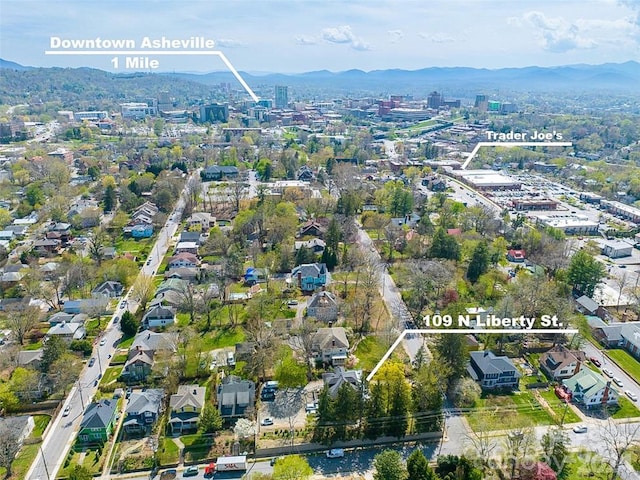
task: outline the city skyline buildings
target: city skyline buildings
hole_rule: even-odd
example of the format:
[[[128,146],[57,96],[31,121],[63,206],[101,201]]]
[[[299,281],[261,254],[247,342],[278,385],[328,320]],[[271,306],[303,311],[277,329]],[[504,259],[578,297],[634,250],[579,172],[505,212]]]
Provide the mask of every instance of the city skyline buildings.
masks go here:
[[[569,0],[557,3],[550,0],[510,2],[494,0],[460,0],[423,2],[410,0],[397,3],[359,0],[276,0],[272,1],[242,0],[231,2],[145,0],[102,2],[87,2],[83,0],[62,0],[54,4],[40,0],[3,0],[0,22],[0,57],[23,65],[73,67],[87,66],[113,71],[109,55],[44,55],[53,36],[71,39],[129,39],[139,44],[144,37],[178,40],[201,36],[214,39],[216,47],[225,54],[236,69],[252,73],[297,73],[320,70],[341,71],[352,69],[370,70],[396,68],[413,70],[435,66],[446,67],[461,66],[489,68],[617,63],[640,59],[640,2],[629,0]],[[208,72],[225,70],[225,65],[217,58],[168,54],[160,58],[158,71]]]

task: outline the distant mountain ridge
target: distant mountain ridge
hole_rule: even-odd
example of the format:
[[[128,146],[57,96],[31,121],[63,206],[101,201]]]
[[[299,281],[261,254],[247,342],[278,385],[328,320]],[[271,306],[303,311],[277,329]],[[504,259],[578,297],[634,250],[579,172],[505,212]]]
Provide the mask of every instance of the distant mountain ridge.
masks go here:
[[[415,93],[436,90],[446,91],[449,95],[455,92],[480,92],[486,89],[507,89],[513,91],[529,91],[552,92],[614,90],[640,92],[640,63],[633,61],[622,63],[609,63],[597,65],[580,64],[552,67],[530,67],[493,69],[464,67],[429,67],[417,70],[392,69],[365,71],[355,69],[339,72],[322,70],[293,74],[269,73],[252,74],[241,71],[242,78],[253,88],[267,87],[271,85],[279,84],[302,88],[311,88],[335,92],[376,92]],[[235,77],[228,70],[203,74],[180,72],[150,73],[139,73],[147,79],[156,76],[189,81],[205,85],[212,85],[224,82],[237,83]],[[56,69],[36,69],[0,58],[0,69],[8,69],[16,71],[55,71]],[[137,72],[118,74],[102,72],[114,79],[137,76]]]

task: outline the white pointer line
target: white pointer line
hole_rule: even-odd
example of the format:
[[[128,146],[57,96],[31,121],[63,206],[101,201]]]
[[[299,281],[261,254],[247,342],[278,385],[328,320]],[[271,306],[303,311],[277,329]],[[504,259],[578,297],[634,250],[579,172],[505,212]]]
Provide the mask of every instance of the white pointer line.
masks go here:
[[[243,87],[249,94],[256,103],[260,100],[221,51],[199,50],[46,50],[45,55],[155,55],[211,55],[220,57],[231,72]]]
[[[470,155],[460,168],[464,171],[475,156],[481,147],[488,146],[513,147],[520,146],[547,147],[568,147],[572,146],[572,142],[528,142],[479,142],[472,151]]]
[[[367,377],[365,381],[370,382],[379,369],[390,356],[405,336],[410,333],[429,334],[519,334],[547,334],[551,333],[556,334],[577,334],[579,329],[512,329],[514,328],[498,329],[489,328],[485,329],[466,328],[462,329],[416,329],[404,330]]]

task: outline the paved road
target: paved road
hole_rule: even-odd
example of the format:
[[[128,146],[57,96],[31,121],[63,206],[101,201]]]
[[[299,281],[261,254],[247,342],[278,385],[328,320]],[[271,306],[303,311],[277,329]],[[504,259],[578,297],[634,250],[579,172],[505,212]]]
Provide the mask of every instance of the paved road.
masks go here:
[[[69,415],[63,416],[64,407],[57,417],[55,417],[48,433],[42,444],[42,454],[37,456],[28,473],[26,478],[30,480],[42,480],[55,477],[75,439],[76,433],[81,422],[83,410],[91,401],[96,392],[100,377],[108,367],[110,356],[115,353],[116,345],[121,337],[120,324],[113,319],[120,319],[126,309],[136,312],[137,306],[133,299],[129,299],[130,290],[123,299],[126,303],[120,302],[108,324],[105,331],[96,344],[92,356],[96,359],[94,365],[85,368],[63,404],[70,407]],[[186,198],[187,187],[186,186],[172,213],[160,232],[148,258],[148,263],[141,269],[141,274],[152,275],[156,272],[169,246],[169,240],[175,233],[180,221]],[[200,172],[196,171],[190,177],[187,183],[192,182]],[[101,345],[103,339],[105,344]]]
[[[640,387],[623,369],[619,367],[604,354],[604,352],[598,349],[588,341],[584,343],[583,350],[588,358],[593,357],[601,361],[602,362],[601,369],[607,369],[613,372],[613,378],[618,378],[623,382],[623,386],[620,387],[612,383],[612,386],[618,390],[621,396],[626,396],[624,392],[628,390],[635,394],[640,401]],[[636,405],[640,406],[640,403],[636,402]],[[608,378],[604,375],[603,373],[603,378]]]
[[[407,322],[412,322],[413,318],[409,312],[393,279],[389,274],[386,265],[382,260],[380,256],[375,249],[373,242],[367,233],[361,228],[359,228],[357,241],[364,255],[374,262],[378,265],[380,292],[389,312],[397,321],[397,333],[399,334],[407,328]],[[405,336],[402,343],[403,347],[413,362],[418,351],[424,344],[424,338],[420,335],[413,335],[409,336]]]

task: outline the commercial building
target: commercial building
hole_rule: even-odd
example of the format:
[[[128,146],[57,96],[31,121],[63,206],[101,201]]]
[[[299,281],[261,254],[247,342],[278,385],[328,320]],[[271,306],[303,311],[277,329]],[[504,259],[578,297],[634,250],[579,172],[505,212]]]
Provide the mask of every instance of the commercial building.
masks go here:
[[[601,250],[602,254],[612,259],[626,257],[631,256],[633,247],[627,242],[617,240],[619,241],[608,241],[604,243]]]
[[[129,102],[120,104],[121,110],[121,115],[123,119],[128,118],[137,120],[146,118],[148,116],[155,116],[157,112],[156,108],[154,106],[150,106],[146,103]]]
[[[591,221],[587,216],[571,214],[553,214],[549,215],[538,216],[537,222],[547,227],[551,227],[561,230],[568,235],[594,235],[598,233],[599,226],[597,222]]]
[[[108,112],[104,111],[83,111],[79,112],[74,112],[73,116],[75,121],[80,122],[85,120],[90,121],[96,121],[106,119],[108,116]]]
[[[275,88],[275,109],[283,109],[287,108],[289,102],[288,95],[288,86],[276,85]]]
[[[200,122],[204,123],[207,122],[213,122],[211,123],[219,122],[224,123],[228,122],[229,116],[229,104],[221,104],[213,103],[208,105],[204,105],[200,107]]]
[[[521,189],[522,185],[519,181],[506,176],[496,171],[479,169],[480,170],[463,170],[453,171],[452,175],[460,179],[460,180],[478,190],[492,191],[493,190],[517,190]]]
[[[539,199],[516,199],[512,200],[513,208],[518,211],[541,210],[556,210],[559,204],[560,203],[552,199],[544,198]]]
[[[606,207],[609,212],[620,217],[627,219],[635,223],[640,223],[640,209],[622,203],[617,201],[602,200],[600,203]]]

